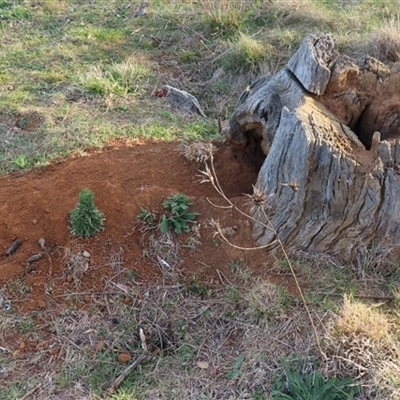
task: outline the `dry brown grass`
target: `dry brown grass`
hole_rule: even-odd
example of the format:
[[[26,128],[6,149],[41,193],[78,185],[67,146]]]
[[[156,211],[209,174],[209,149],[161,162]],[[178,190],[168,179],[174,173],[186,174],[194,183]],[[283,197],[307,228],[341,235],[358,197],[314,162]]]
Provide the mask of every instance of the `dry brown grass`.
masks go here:
[[[347,335],[353,335],[362,336],[372,341],[379,340],[389,339],[394,324],[390,322],[387,315],[385,315],[379,310],[378,306],[373,307],[357,301],[351,301],[348,296],[345,295],[342,309],[339,317],[336,323],[336,328],[340,334]]]
[[[216,146],[212,143],[208,142],[194,141],[196,142],[185,143],[181,144],[178,150],[183,155],[185,159],[191,162],[201,163],[202,164],[210,159],[211,154],[214,154],[217,150]]]
[[[181,284],[141,286],[123,279],[123,274],[119,274],[107,283],[103,293],[92,293],[89,311],[55,305],[46,312],[46,318],[36,313],[29,316],[35,323],[34,331],[30,333],[37,338],[46,337],[37,349],[33,357],[13,357],[11,349],[2,354],[9,378],[13,374],[25,376],[23,371],[32,371],[22,393],[28,392],[39,384],[36,395],[44,399],[70,399],[77,398],[98,399],[126,366],[117,363],[117,355],[121,352],[128,352],[134,360],[141,352],[139,329],[143,329],[151,357],[127,377],[127,382],[121,389],[121,396],[115,394],[115,399],[124,399],[122,392],[131,398],[149,399],[248,398],[256,394],[267,394],[271,386],[275,372],[281,369],[280,358],[293,358],[293,354],[303,354],[296,362],[306,361],[312,364],[316,359],[313,337],[306,314],[277,288],[268,282],[246,280],[246,287],[240,279],[236,284],[212,288],[188,287]],[[82,301],[83,295],[76,293],[67,296],[77,304]],[[8,325],[17,323],[16,319],[8,319]],[[131,299],[128,305],[123,301],[127,296]]]
[[[89,267],[89,258],[84,255],[83,251],[75,249],[67,248],[65,250],[64,261],[68,269],[68,273],[72,278],[76,288],[80,288],[80,282],[82,277]]]
[[[162,233],[157,230],[153,230],[153,231],[143,238],[144,242],[144,247],[143,256],[151,260],[154,265],[159,268],[163,275],[164,280],[176,279],[180,276],[179,267],[181,262],[180,253],[181,243],[173,238],[173,235],[169,232]]]
[[[396,62],[400,61],[400,22],[398,17],[392,19],[386,24],[377,29],[371,34],[368,42],[372,50],[370,53],[374,56],[380,60],[384,62]]]
[[[342,308],[338,316],[333,318],[325,337],[325,342],[327,349],[328,359],[325,366],[328,374],[336,376],[353,376],[363,387],[361,399],[398,399],[400,394],[400,343],[398,330],[392,317],[384,313],[379,309],[380,305],[369,305],[356,301],[352,301],[345,296]]]

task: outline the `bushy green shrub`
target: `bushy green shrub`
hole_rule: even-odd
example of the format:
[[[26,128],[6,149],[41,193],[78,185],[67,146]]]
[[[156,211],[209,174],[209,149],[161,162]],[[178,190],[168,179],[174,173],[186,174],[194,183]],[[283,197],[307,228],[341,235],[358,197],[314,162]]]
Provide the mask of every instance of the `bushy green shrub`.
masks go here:
[[[189,212],[189,208],[192,204],[189,199],[189,198],[182,194],[177,194],[172,196],[163,202],[163,206],[167,211],[167,213],[162,215],[161,220],[160,227],[160,231],[164,233],[169,230],[173,230],[177,235],[183,232],[189,232],[190,230],[189,222],[194,220],[200,214],[196,212]]]
[[[190,232],[190,227],[189,223],[195,220],[199,213],[195,212],[189,212],[189,208],[192,204],[187,196],[180,194],[174,194],[162,203],[165,210],[165,212],[159,217],[154,213],[142,207],[139,214],[137,215],[136,220],[141,222],[148,227],[154,226],[154,227],[158,226],[159,230],[164,233],[172,229],[176,234],[180,234],[183,232]]]
[[[87,189],[85,189],[80,192],[77,207],[70,211],[69,228],[72,234],[79,237],[89,237],[94,235],[103,230],[103,224],[105,219],[102,213],[94,206],[94,193]]]

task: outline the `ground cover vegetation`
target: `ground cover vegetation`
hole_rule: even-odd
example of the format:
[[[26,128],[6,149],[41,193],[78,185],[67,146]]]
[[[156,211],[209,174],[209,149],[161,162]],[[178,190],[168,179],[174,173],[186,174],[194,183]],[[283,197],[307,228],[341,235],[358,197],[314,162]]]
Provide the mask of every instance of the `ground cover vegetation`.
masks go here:
[[[183,280],[179,270],[183,251],[190,251],[193,260],[201,247],[200,225],[196,223],[196,207],[183,193],[167,199],[156,211],[142,207],[134,228],[141,231],[143,252],[159,269],[163,280],[150,285],[137,282],[135,274],[125,267],[122,248],[109,255],[114,277],[105,281],[101,292],[80,291],[82,277],[89,267],[89,256],[73,248],[63,249],[74,289],[64,295],[64,305],[53,303],[51,311],[20,312],[10,299],[27,300],[33,290],[21,277],[8,281],[0,289],[0,400],[24,398],[63,399],[257,399],[322,398],[400,399],[400,336],[399,329],[400,291],[398,261],[388,251],[384,254],[368,249],[351,265],[343,265],[328,255],[293,254],[265,265],[277,283],[259,278],[244,258],[229,260],[230,276],[221,273],[218,286],[206,284],[196,277]],[[221,140],[217,120],[227,120],[242,90],[259,76],[275,72],[288,61],[306,33],[318,31],[334,34],[342,52],[354,56],[369,54],[389,63],[400,62],[400,19],[397,2],[380,0],[258,0],[199,0],[175,1],[153,0],[144,8],[142,2],[62,0],[0,0],[0,173],[42,168],[75,152],[82,154],[89,148],[100,148],[111,140],[180,140],[183,157],[202,168],[210,159],[205,141]],[[155,95],[164,83],[195,94],[208,118],[188,114]],[[95,232],[83,230],[78,236],[88,236],[102,229],[103,217],[94,209],[96,220]],[[21,338],[19,348],[11,350],[7,345],[9,331]],[[283,284],[297,275],[305,301],[299,296],[299,288]],[[27,343],[37,343],[25,358]],[[139,359],[140,363],[124,375],[129,365]],[[228,240],[233,232],[219,228]]]

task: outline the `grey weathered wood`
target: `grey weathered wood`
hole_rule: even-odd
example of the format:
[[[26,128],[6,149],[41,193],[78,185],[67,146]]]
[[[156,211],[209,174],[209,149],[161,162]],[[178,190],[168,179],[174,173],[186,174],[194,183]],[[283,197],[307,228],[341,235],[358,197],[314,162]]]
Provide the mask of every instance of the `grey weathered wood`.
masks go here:
[[[385,82],[398,82],[378,63],[352,60],[337,54],[336,45],[329,35],[307,37],[289,64],[275,75],[262,78],[246,89],[239,100],[229,124],[228,132],[231,140],[246,149],[255,139],[266,156],[260,170],[256,186],[266,199],[263,207],[252,208],[253,216],[261,223],[255,224],[254,233],[259,245],[271,244],[272,249],[277,235],[288,250],[301,250],[333,254],[347,260],[353,259],[360,250],[379,242],[387,246],[400,247],[400,145],[398,140],[387,141],[382,132],[368,132],[368,143],[359,141],[363,132],[355,132],[350,128],[362,125],[366,109],[371,106],[377,94],[383,95]],[[396,127],[399,119],[397,114],[391,116],[388,109],[389,126]],[[392,138],[400,138],[400,128],[390,132]],[[305,73],[309,66],[310,73]]]
[[[189,112],[196,113],[206,118],[206,116],[197,98],[189,93],[178,89],[168,85],[164,85],[162,90],[165,92],[165,97],[169,99],[182,109]]]
[[[339,55],[335,41],[331,35],[308,35],[303,41],[300,47],[290,60],[288,64],[288,68],[296,77],[307,91],[320,96],[324,93],[331,76],[331,67],[336,61]]]

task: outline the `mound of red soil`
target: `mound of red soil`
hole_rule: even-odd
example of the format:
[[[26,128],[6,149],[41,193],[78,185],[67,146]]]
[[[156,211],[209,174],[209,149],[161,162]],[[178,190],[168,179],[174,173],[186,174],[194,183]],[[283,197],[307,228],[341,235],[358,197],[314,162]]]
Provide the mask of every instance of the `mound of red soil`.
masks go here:
[[[241,246],[254,246],[249,221],[231,208],[218,208],[211,204],[226,205],[209,182],[200,184],[199,170],[203,166],[187,162],[178,151],[178,143],[138,143],[131,145],[116,142],[101,151],[93,151],[80,155],[76,155],[64,162],[56,163],[42,170],[35,170],[22,174],[13,174],[0,177],[0,286],[13,278],[22,278],[33,290],[28,304],[21,305],[23,309],[33,309],[44,306],[51,296],[55,300],[61,293],[75,289],[69,277],[65,258],[66,250],[77,251],[86,251],[90,253],[90,266],[81,279],[79,290],[103,290],[105,281],[115,274],[110,265],[110,256],[121,248],[124,254],[124,268],[133,272],[137,280],[152,281],[160,278],[160,271],[149,258],[144,257],[143,234],[136,226],[136,217],[141,207],[160,212],[162,202],[172,194],[182,193],[189,197],[193,203],[192,210],[201,214],[198,220],[200,224],[201,244],[194,252],[187,249],[182,252],[180,267],[183,276],[197,276],[210,282],[218,281],[216,270],[226,271],[230,260],[242,259],[253,265],[260,265],[264,260],[262,251],[256,255],[233,248],[214,237],[214,229],[206,222],[211,219],[220,220],[222,226],[230,228],[234,233],[232,241]],[[237,204],[243,206],[245,199],[243,193],[251,193],[258,171],[251,161],[228,144],[217,144],[219,148],[215,155],[215,164],[218,177],[225,194]],[[78,239],[72,236],[68,229],[68,214],[76,205],[79,192],[86,187],[95,193],[95,205],[105,216],[105,230],[95,237],[88,239]],[[11,256],[4,254],[16,239],[23,243]],[[40,260],[28,264],[27,260],[33,255],[40,252],[44,253]],[[44,238],[47,247],[51,249],[48,253],[43,252],[37,241]]]

